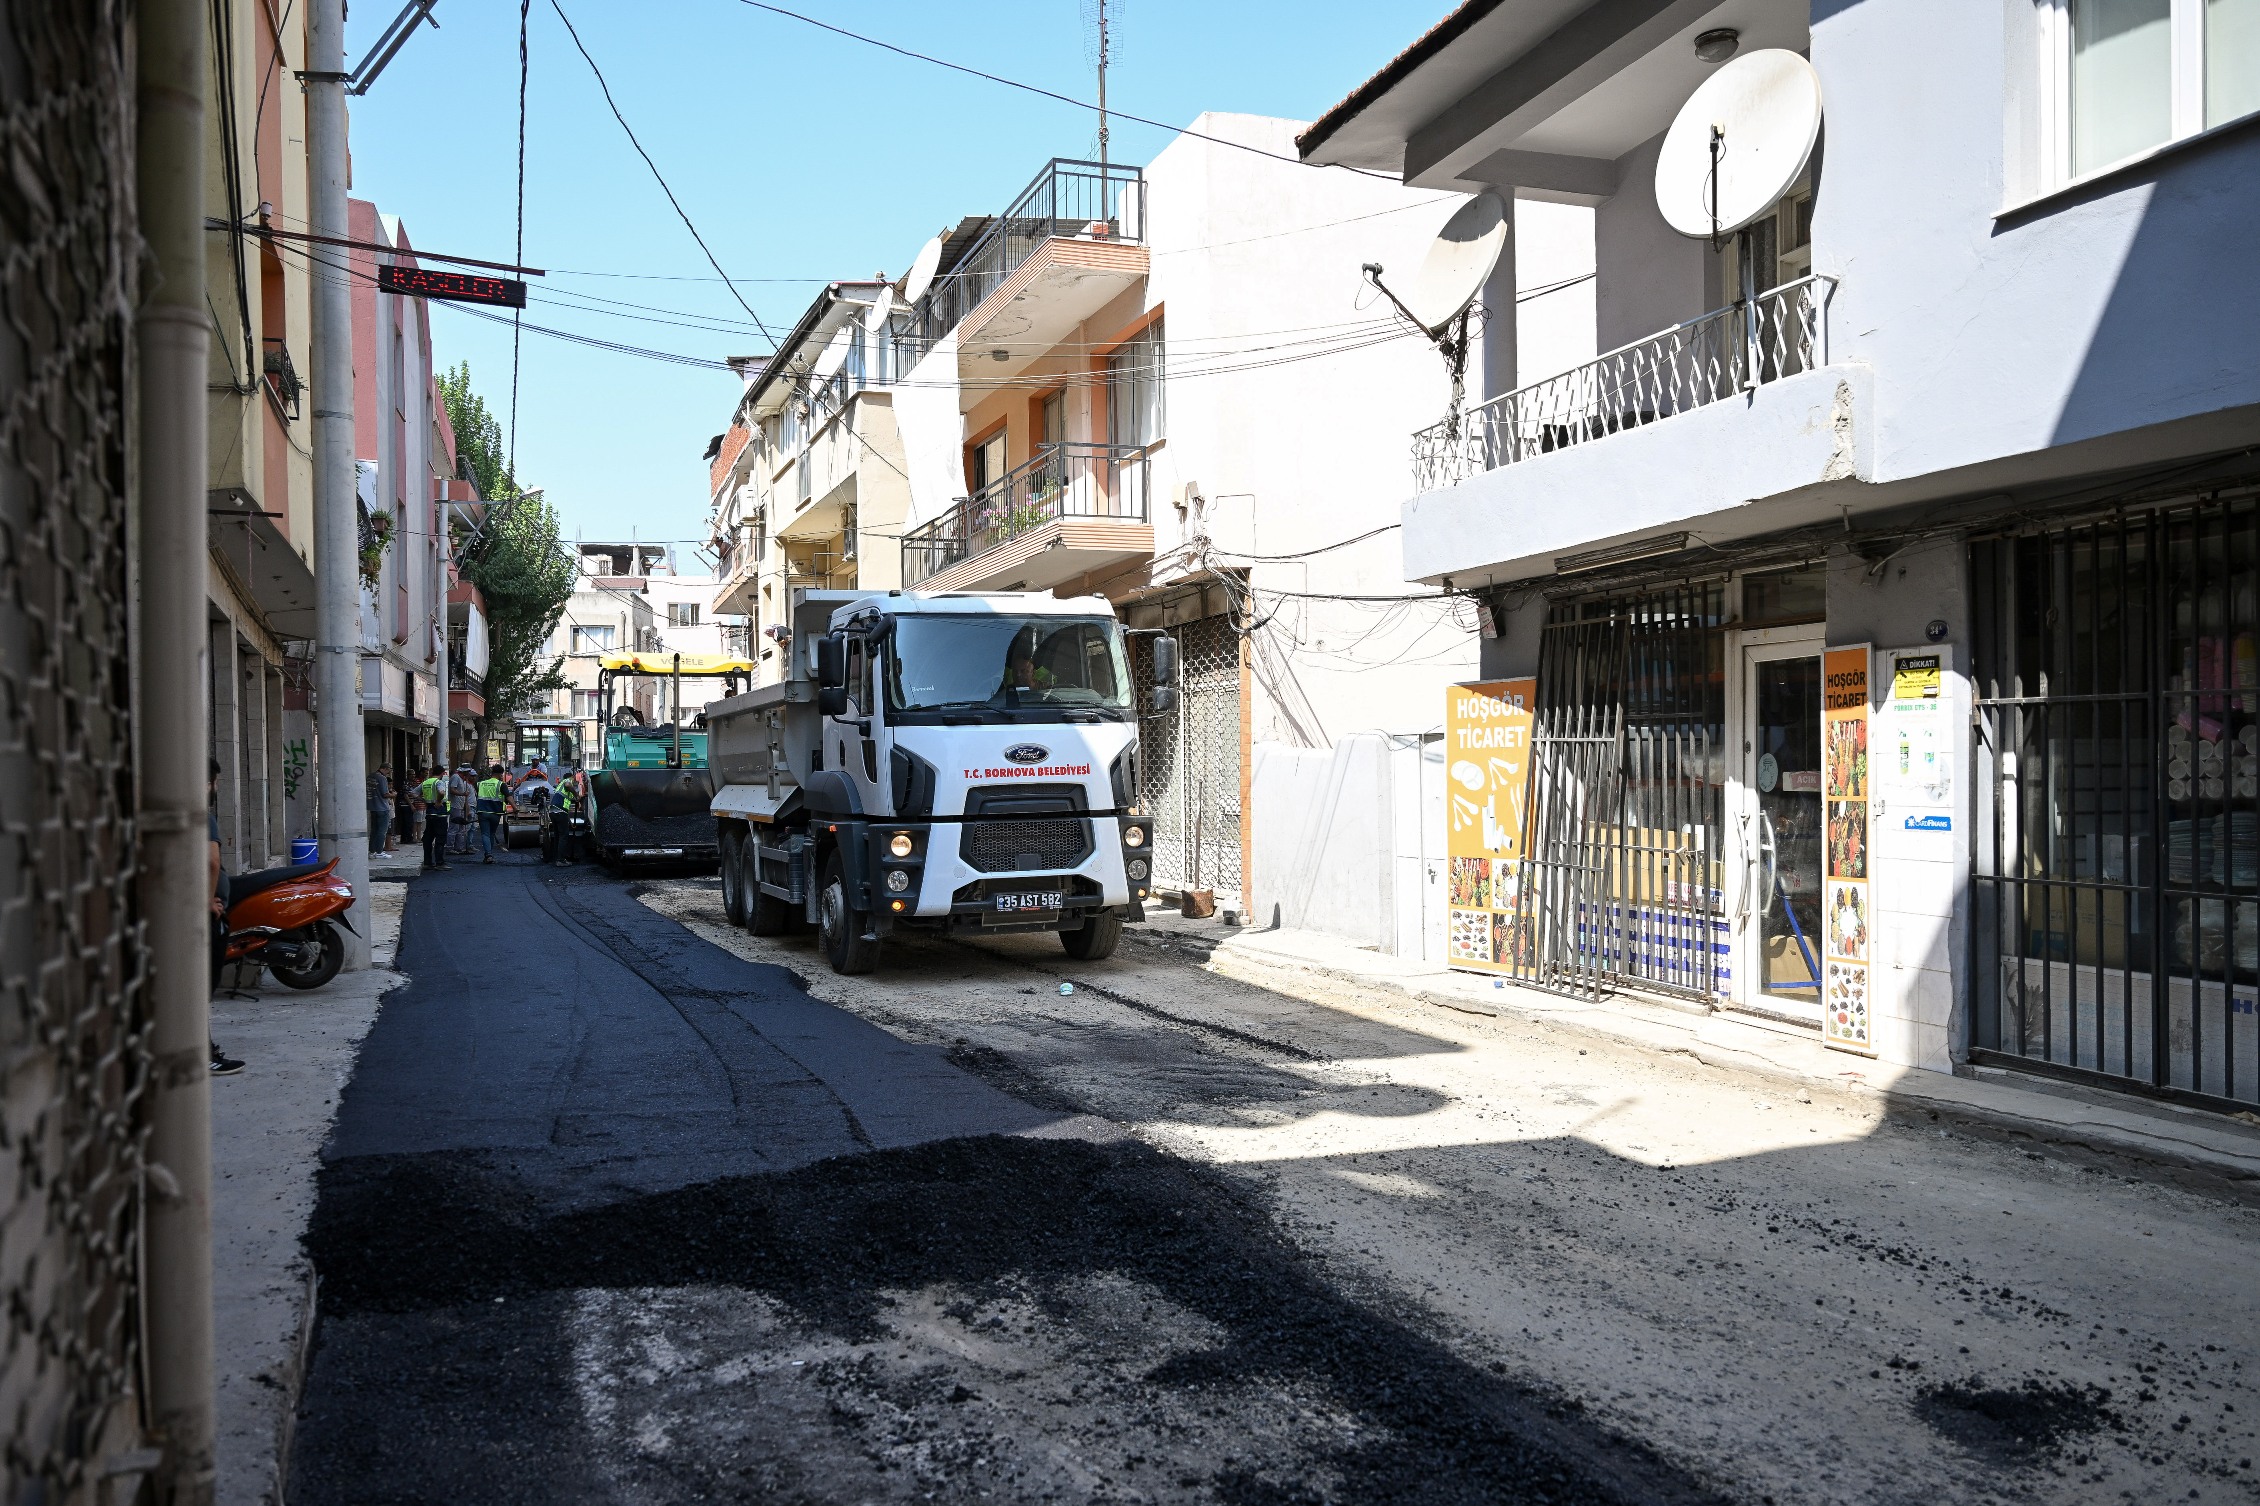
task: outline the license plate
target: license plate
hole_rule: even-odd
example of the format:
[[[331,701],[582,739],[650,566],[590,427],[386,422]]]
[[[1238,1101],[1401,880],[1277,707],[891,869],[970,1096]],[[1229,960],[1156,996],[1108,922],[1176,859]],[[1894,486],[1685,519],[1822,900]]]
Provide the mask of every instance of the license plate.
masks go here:
[[[1049,914],[1058,912],[1062,908],[1063,890],[1046,890],[1005,892],[992,895],[992,912],[999,915]]]

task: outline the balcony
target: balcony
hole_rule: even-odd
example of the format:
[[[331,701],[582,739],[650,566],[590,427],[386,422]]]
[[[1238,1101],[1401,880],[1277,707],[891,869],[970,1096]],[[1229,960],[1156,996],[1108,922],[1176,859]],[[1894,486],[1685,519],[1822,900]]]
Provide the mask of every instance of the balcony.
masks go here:
[[[977,360],[979,376],[991,380],[1018,374],[1085,320],[1145,278],[1149,266],[1145,240],[1145,187],[1141,172],[1133,167],[1054,159],[1003,214],[991,220],[962,258],[917,301],[901,334],[908,360],[917,361],[953,330],[958,335],[960,376],[966,378]]]
[[[1027,462],[903,538],[904,586],[937,591],[1011,586],[1023,589],[1048,589],[1105,567],[1152,556],[1153,538],[1148,501],[1148,460],[1143,447],[1069,443],[1046,446]]]
[[[1582,570],[1595,551],[1656,545],[1675,533],[1698,536],[1706,547],[1843,517],[1845,509],[1871,506],[1877,441],[1873,373],[1865,364],[1830,360],[1825,339],[1830,280],[1809,277],[1752,299],[1752,318],[1733,307],[1685,323],[1485,405],[1467,415],[1457,436],[1440,424],[1415,437],[1419,490],[1403,510],[1403,567],[1408,581],[1509,583]]]
[[[1456,426],[1447,421],[1414,434],[1413,464],[1416,489],[1424,493],[1457,484],[1476,475],[1643,426],[1753,390],[1760,385],[1809,372],[1827,364],[1826,312],[1835,279],[1810,275],[1607,353],[1581,366],[1503,395],[1466,413]]]

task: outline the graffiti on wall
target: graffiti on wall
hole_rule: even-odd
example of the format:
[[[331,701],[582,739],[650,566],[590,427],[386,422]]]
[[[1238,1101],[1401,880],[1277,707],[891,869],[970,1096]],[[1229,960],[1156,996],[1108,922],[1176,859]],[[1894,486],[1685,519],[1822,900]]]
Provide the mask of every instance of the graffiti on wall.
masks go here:
[[[309,743],[305,738],[286,740],[282,752],[282,766],[285,794],[288,799],[298,799],[302,781],[310,765]]]

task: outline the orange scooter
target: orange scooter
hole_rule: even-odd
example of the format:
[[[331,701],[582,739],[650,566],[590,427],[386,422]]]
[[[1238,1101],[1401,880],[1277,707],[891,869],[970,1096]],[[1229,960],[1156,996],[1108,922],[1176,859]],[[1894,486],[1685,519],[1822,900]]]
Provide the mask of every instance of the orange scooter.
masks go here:
[[[330,981],[343,965],[345,945],[332,921],[352,929],[346,914],[355,900],[350,884],[335,876],[336,858],[324,863],[296,865],[230,878],[226,961],[252,961],[264,967],[278,982],[296,989],[314,989]]]

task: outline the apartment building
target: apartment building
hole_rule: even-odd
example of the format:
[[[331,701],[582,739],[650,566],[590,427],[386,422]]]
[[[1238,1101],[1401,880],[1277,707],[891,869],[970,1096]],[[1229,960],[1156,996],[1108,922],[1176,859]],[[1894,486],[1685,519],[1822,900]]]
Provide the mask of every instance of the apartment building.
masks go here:
[[[467,645],[475,598],[454,573],[454,524],[463,504],[477,500],[472,484],[460,478],[453,432],[437,389],[428,307],[422,300],[381,292],[374,285],[378,261],[417,265],[406,227],[368,201],[349,199],[349,229],[355,242],[388,249],[351,251],[357,483],[362,533],[362,716],[369,768],[383,762],[399,771],[441,760],[459,723],[476,721],[468,698],[458,708],[450,685],[452,628],[461,606]]]
[[[276,22],[256,4],[233,3],[215,8],[219,44],[212,49],[212,98],[234,102],[206,117],[206,214],[217,226],[210,239],[206,295],[213,322],[209,375],[208,606],[212,755],[220,766],[217,805],[224,862],[234,871],[270,866],[287,856],[291,839],[315,834],[309,643],[314,633],[311,423],[302,373],[308,369],[309,281],[304,256],[255,232],[263,226],[302,225],[308,210],[303,99],[298,89],[260,89],[260,81],[304,66],[304,16]]]
[[[1402,583],[1391,498],[1410,490],[1411,466],[1399,434],[1445,410],[1450,384],[1444,359],[1364,281],[1364,263],[1413,269],[1461,197],[1296,161],[1298,122],[1210,112],[1144,167],[1055,159],[999,214],[967,218],[940,237],[936,277],[888,317],[905,362],[892,402],[911,501],[899,548],[901,584],[926,590],[1035,590],[1106,596],[1134,631],[1134,672],[1148,691],[1151,634],[1167,629],[1184,651],[1179,706],[1145,718],[1140,801],[1156,814],[1155,873],[1163,892],[1201,891],[1258,920],[1331,930],[1392,951],[1420,948],[1424,883],[1414,785],[1445,686],[1477,671],[1467,604]],[[1515,286],[1487,289],[1486,361],[1516,360]],[[1549,259],[1576,261],[1589,216],[1571,208],[1533,228]],[[1559,363],[1592,353],[1542,341],[1531,360]]]
[[[1452,956],[1568,992],[1651,991],[1768,1016],[1846,1050],[1923,1068],[2011,1067],[2243,1110],[2260,1100],[2260,358],[2260,297],[2248,251],[2260,229],[2260,31],[2251,5],[1981,0],[1516,5],[1471,0],[1301,135],[1304,160],[1400,173],[1410,186],[1591,205],[1597,264],[1596,358],[1543,380],[1501,373],[1465,427],[1408,434],[1419,478],[1402,510],[1403,575],[1472,597],[1495,633],[1478,639],[1484,681],[1518,683],[1530,736],[1527,821],[1506,823],[1455,878]],[[1715,71],[1770,49],[1810,60],[1823,144],[1779,201],[1739,234],[1680,236],[1658,210],[1658,151],[1679,109]]]
[[[783,679],[791,592],[800,589],[890,588],[899,585],[900,538],[909,506],[909,480],[895,413],[902,359],[887,283],[875,281],[830,283],[767,358],[736,362],[745,385],[726,430],[708,446],[710,521],[718,584],[708,609],[731,624],[731,649],[756,662],[758,684]]]

